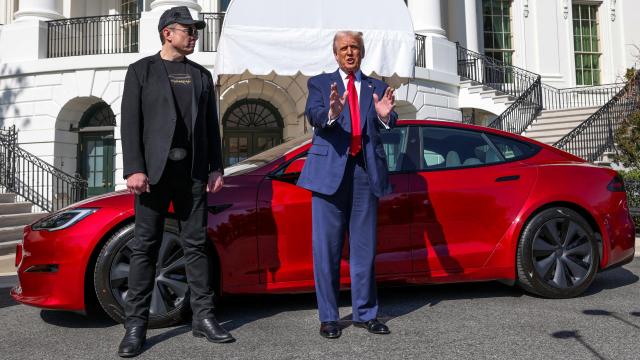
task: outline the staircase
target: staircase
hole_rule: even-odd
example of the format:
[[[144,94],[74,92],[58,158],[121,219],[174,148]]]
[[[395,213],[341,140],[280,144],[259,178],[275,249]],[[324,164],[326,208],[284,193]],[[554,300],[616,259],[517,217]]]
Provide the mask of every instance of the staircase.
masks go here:
[[[24,226],[29,224],[49,214],[45,212],[38,212],[32,213],[32,204],[29,202],[16,202],[16,194],[10,193],[0,193],[0,257],[10,254],[14,254],[16,246],[21,240]]]
[[[460,82],[460,99],[466,99],[465,102],[460,101],[460,108],[472,108],[481,109],[494,114],[501,114],[516,100],[515,96],[502,93],[499,91],[488,86],[475,81],[466,79]]]
[[[511,65],[465,48],[457,44],[457,60],[458,74],[461,80],[460,95],[460,108],[480,109],[499,115],[486,126],[526,136],[566,151],[592,162],[609,165],[615,146],[614,135],[620,124],[636,111],[640,111],[640,72],[628,73],[626,82],[600,85],[558,88],[542,83],[540,75]]]
[[[552,146],[555,143],[574,129],[598,110],[600,106],[591,107],[570,109],[552,110],[542,110],[541,114],[536,119],[525,131],[522,135]]]

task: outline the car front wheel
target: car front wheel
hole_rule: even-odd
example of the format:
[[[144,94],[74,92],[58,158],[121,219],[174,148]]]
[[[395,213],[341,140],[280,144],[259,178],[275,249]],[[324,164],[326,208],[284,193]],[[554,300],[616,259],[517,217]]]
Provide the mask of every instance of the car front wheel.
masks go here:
[[[568,298],[577,296],[586,290],[595,278],[599,262],[598,244],[594,233],[590,226],[582,216],[569,208],[559,207],[553,207],[542,211],[534,216],[526,225],[520,237],[517,252],[517,268],[519,285],[524,289],[538,295],[551,298]]]
[[[152,293],[148,326],[152,328],[171,326],[181,322],[189,315],[189,294],[185,266],[184,254],[176,227],[168,221],[164,231],[162,244],[159,251]],[[125,300],[129,288],[128,282],[131,251],[130,246],[134,238],[134,224],[132,223],[123,227],[110,237],[102,249],[97,259],[94,274],[95,291],[100,304],[107,314],[116,321],[121,322],[125,321],[124,308]]]

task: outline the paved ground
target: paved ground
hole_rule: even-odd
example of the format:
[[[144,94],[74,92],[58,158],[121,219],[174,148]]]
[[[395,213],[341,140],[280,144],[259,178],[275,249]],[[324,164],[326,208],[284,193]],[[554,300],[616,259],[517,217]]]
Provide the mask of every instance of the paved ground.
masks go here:
[[[523,294],[520,290],[495,283],[462,284],[384,289],[380,291],[381,317],[394,332],[388,336],[374,336],[350,325],[348,294],[344,293],[341,311],[346,327],[341,338],[333,341],[323,339],[317,333],[315,302],[313,294],[248,297],[235,297],[222,302],[219,308],[220,318],[239,340],[232,344],[211,344],[191,336],[190,327],[186,325],[151,331],[142,359],[209,358],[232,359],[322,359],[326,358],[367,359],[563,359],[638,359],[640,352],[640,258],[629,265],[600,274],[585,296],[567,300],[549,300]],[[78,314],[40,310],[14,303],[8,295],[8,287],[0,290],[0,357],[4,359],[116,359],[115,350],[123,332],[122,327],[107,319],[89,319]],[[15,277],[0,277],[0,288],[15,283]]]

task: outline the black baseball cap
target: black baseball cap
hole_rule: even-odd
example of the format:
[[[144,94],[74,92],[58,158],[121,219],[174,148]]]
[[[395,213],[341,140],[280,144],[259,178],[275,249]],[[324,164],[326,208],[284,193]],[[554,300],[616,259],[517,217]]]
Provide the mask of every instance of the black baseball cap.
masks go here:
[[[161,15],[158,26],[158,31],[162,31],[163,28],[169,25],[174,23],[178,23],[184,25],[195,25],[196,29],[202,29],[206,27],[206,22],[199,20],[194,20],[191,15],[191,14],[186,6],[180,6],[176,7],[173,7],[167,10]]]

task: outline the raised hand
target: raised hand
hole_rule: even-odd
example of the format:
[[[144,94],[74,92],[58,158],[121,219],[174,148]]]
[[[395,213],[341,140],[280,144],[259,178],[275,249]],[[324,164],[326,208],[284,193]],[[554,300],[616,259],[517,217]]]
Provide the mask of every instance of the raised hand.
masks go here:
[[[393,110],[395,106],[395,102],[394,91],[396,90],[390,87],[387,87],[382,97],[383,98],[379,98],[377,94],[373,93],[373,99],[376,112],[380,118],[386,122],[388,119],[389,115]]]
[[[347,100],[348,95],[348,91],[345,91],[342,97],[339,96],[338,91],[337,85],[335,82],[331,85],[330,100],[329,119],[335,119],[343,111],[344,105]]]

